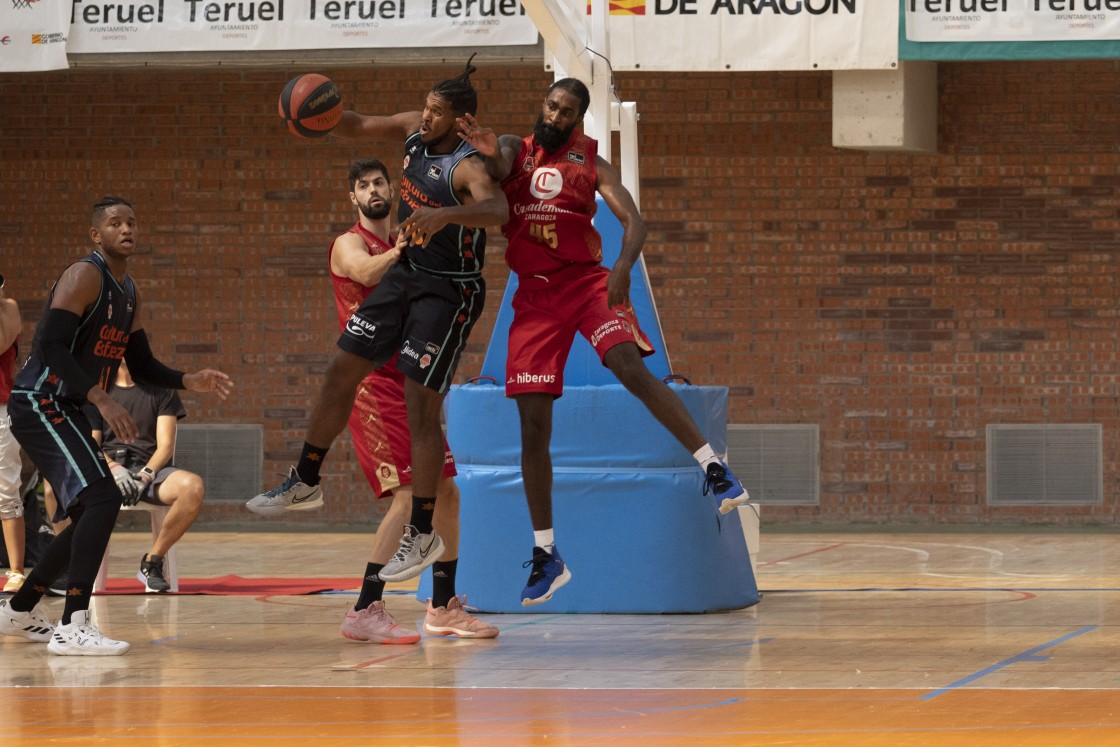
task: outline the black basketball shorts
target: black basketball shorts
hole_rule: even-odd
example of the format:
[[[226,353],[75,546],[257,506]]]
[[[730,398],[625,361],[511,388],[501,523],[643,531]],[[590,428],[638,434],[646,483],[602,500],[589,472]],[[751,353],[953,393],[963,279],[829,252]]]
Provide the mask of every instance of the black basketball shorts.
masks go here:
[[[77,502],[78,496],[89,485],[112,474],[103,452],[92,436],[92,427],[77,403],[50,395],[16,389],[12,392],[8,407],[13,434],[43,477],[53,488],[61,511],[67,511]]]
[[[485,298],[485,283],[481,276],[469,279],[450,278],[433,275],[403,262],[392,267],[347,322],[338,343],[339,348],[371,361],[376,368],[386,364],[397,354],[396,367],[406,376],[435,391],[444,393],[450,388],[457,366],[474,325],[482,314]]]

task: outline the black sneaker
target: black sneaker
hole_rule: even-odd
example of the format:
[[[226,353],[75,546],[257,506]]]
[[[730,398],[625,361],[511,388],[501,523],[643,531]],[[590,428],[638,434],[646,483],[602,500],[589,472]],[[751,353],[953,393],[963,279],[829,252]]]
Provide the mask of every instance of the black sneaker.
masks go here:
[[[145,584],[146,592],[153,593],[169,592],[171,587],[165,576],[163,556],[152,556],[145,554],[142,558],[140,568],[136,576],[138,580]]]

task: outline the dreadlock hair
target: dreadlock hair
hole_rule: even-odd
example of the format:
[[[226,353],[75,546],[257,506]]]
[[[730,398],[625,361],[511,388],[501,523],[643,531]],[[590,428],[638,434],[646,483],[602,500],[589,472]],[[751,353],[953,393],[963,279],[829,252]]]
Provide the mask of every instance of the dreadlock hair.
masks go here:
[[[471,55],[463,71],[459,76],[439,83],[429,92],[445,100],[456,113],[474,115],[477,110],[477,93],[470,81],[470,75],[478,70],[471,64],[477,53]]]
[[[93,205],[92,212],[91,221],[94,225],[98,222],[102,214],[111,207],[122,205],[134,209],[132,204],[123,198],[118,196],[105,196]]]
[[[548,94],[557,89],[564,90],[579,99],[581,105],[579,116],[581,119],[588,109],[590,102],[590,94],[586,85],[581,81],[575,78],[564,78],[553,83],[548,90]]]

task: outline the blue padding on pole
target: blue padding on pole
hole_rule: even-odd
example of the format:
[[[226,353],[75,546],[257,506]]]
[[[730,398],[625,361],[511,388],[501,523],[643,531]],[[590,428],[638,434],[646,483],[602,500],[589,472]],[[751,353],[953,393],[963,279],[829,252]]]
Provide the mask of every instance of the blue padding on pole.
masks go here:
[[[496,612],[667,613],[734,609],[754,605],[759,598],[738,514],[718,515],[714,496],[702,496],[703,476],[692,456],[621,385],[566,388],[555,406],[552,449],[554,469],[553,511],[558,546],[572,570],[573,580],[545,605],[522,608],[519,594],[529,574],[522,564],[531,557],[532,531],[521,480],[519,422],[515,403],[504,396],[504,387],[477,384],[452,388],[447,401],[448,438],[458,463],[461,498],[461,538],[457,585],[481,611]],[[724,449],[726,433],[726,387],[673,386],[717,452]],[[430,577],[425,573],[417,595],[422,600],[430,595]]]
[[[522,608],[519,597],[530,571],[523,564],[532,557],[531,527],[519,469],[460,464],[457,482],[462,494],[460,554],[457,569],[457,590],[468,595],[469,604],[486,613],[693,613],[744,608],[760,601],[737,511],[721,517],[708,497],[702,497],[698,468],[640,472],[575,472],[557,469],[554,478],[554,523],[558,546],[574,577],[546,604]],[[431,595],[430,573],[426,572],[416,598],[422,602]]]
[[[563,396],[555,401],[551,452],[554,466],[580,468],[591,470],[627,467],[634,469],[684,467],[698,470],[696,460],[653,416],[640,401],[618,383],[608,386],[565,387]],[[448,440],[457,463],[520,466],[521,446],[519,417],[516,402],[505,396],[504,388],[486,383],[472,383],[452,388],[447,399]],[[670,383],[670,387],[682,400],[700,430],[719,454],[726,450],[726,403],[728,391],[726,387],[703,387]]]
[[[671,372],[653,297],[645,275],[637,264],[631,272],[631,300],[640,325],[657,352],[643,360],[651,372],[659,378],[667,377]],[[481,375],[492,377],[501,383],[505,381],[509,328],[513,318],[512,297],[518,286],[517,276],[511,272],[498,312],[490,343],[482,363]],[[602,364],[594,350],[582,336],[577,335],[564,371],[564,384],[568,386],[614,384],[618,381]],[[602,237],[604,262],[605,266],[612,267],[620,255],[623,230],[621,225],[602,199],[598,198],[599,207],[594,222]]]

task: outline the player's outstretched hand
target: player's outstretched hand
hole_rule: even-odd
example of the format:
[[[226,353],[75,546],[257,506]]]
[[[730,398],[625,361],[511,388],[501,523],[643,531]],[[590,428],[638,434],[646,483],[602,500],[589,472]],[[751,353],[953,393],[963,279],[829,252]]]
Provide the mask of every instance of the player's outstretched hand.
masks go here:
[[[445,227],[448,223],[447,208],[436,208],[422,207],[415,210],[399,227],[400,237],[404,238],[408,244],[426,247],[433,236]]]
[[[215,393],[223,400],[227,398],[232,391],[234,385],[229,376],[220,371],[212,369],[203,369],[194,373],[184,375],[183,380],[184,389],[201,393]]]
[[[134,443],[138,435],[138,428],[134,420],[125,408],[109,396],[102,388],[96,386],[91,388],[87,396],[89,403],[96,407],[100,414],[104,425],[113,431],[121,442],[128,444]]]
[[[484,157],[493,158],[498,155],[498,137],[494,131],[480,126],[472,114],[464,114],[464,116],[456,119],[456,124],[459,130],[458,136],[472,146]]]

